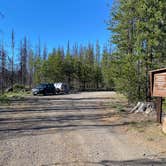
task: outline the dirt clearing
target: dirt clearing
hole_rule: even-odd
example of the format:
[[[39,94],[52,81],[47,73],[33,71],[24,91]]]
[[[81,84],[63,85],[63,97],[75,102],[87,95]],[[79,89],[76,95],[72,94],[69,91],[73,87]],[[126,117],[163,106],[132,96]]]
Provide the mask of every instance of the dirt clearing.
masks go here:
[[[84,92],[86,93],[81,93],[65,95],[28,97],[23,100],[13,100],[10,106],[0,106],[0,165],[5,166],[55,166],[53,165],[64,166],[92,166],[97,165],[101,166],[116,165],[166,165],[166,147],[165,143],[166,137],[160,132],[160,126],[155,123],[155,115],[145,116],[141,114],[129,114],[129,110],[126,99],[124,97],[113,92]]]

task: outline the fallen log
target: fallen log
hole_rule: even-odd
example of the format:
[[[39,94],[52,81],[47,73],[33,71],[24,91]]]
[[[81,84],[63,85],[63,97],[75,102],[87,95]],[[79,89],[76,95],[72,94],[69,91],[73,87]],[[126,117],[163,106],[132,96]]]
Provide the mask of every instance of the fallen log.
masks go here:
[[[132,113],[144,113],[148,114],[155,111],[155,106],[154,102],[138,102],[136,106],[129,112]]]

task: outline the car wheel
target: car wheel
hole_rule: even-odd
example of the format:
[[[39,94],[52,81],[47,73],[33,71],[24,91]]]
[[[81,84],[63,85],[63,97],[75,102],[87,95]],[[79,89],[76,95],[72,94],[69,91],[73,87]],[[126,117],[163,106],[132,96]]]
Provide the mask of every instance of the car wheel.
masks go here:
[[[60,89],[58,87],[57,92],[58,95],[60,93]]]
[[[45,92],[44,90],[43,95],[46,96],[47,94],[46,90]]]

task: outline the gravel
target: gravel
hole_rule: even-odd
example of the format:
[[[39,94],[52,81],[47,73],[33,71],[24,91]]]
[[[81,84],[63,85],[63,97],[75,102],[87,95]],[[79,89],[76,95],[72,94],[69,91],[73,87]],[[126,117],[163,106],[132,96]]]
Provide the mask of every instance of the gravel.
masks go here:
[[[166,165],[166,161],[162,159],[147,158],[147,154],[149,155],[153,154],[153,151],[145,146],[138,144],[137,142],[131,141],[127,135],[117,132],[119,123],[115,125],[101,120],[108,115],[109,106],[105,106],[107,102],[112,102],[117,99],[117,94],[114,92],[89,92],[87,93],[83,93],[54,96],[41,96],[29,97],[24,101],[19,101],[19,105],[15,100],[12,105],[5,109],[0,108],[0,165],[5,166],[52,166],[56,165],[61,166],[88,166],[131,165]]]

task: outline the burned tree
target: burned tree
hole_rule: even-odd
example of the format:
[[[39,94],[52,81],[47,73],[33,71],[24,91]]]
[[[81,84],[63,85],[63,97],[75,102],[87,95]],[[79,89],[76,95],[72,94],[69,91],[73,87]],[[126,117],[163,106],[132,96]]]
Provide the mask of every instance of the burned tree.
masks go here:
[[[2,43],[0,52],[1,64],[1,76],[0,80],[1,86],[1,93],[3,94],[5,89],[6,75],[6,71],[5,73],[6,69],[6,56],[4,48],[4,44]]]
[[[14,78],[14,50],[15,46],[14,35],[14,30],[12,30],[11,43],[12,54],[11,63],[11,71],[12,69],[11,73],[12,71],[11,76],[11,85],[13,90]]]
[[[22,42],[21,40],[20,45],[20,63],[19,78],[19,82],[23,85],[25,86],[27,82],[27,40],[25,36],[23,43]]]
[[[27,74],[27,40],[25,36],[22,50],[22,83],[25,87],[26,83],[26,82],[27,76],[26,78]]]

